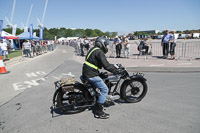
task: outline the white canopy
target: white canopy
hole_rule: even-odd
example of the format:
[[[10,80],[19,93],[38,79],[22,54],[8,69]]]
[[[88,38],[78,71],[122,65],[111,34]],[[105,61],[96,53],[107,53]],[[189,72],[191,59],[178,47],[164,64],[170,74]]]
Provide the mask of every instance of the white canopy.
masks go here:
[[[11,34],[7,32],[3,31],[2,32],[1,36],[5,38],[6,39],[18,39],[18,37]]]
[[[59,42],[64,40],[68,38],[66,38],[62,37],[58,39]]]
[[[78,39],[80,37],[67,37],[67,40],[71,40]]]

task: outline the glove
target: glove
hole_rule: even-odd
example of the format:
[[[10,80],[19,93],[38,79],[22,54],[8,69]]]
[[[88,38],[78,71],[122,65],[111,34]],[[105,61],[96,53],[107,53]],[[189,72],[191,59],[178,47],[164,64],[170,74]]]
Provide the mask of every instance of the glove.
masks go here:
[[[115,64],[114,66],[118,69],[120,69],[122,65],[120,64]]]

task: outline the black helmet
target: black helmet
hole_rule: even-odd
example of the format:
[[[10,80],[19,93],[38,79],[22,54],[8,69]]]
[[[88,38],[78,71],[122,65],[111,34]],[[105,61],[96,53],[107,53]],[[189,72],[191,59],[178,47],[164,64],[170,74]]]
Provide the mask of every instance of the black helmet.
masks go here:
[[[109,45],[109,40],[105,38],[101,37],[99,38],[97,38],[95,42],[95,45],[94,46],[98,47],[106,54],[108,51],[107,45]]]

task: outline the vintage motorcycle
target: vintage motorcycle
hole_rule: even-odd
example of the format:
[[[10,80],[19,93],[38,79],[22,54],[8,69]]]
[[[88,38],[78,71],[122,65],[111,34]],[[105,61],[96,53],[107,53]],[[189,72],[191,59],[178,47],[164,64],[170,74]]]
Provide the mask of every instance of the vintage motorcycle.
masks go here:
[[[71,84],[66,84],[62,85],[60,80],[55,82],[54,82],[56,90],[53,97],[53,109],[60,109],[63,113],[70,114],[80,113],[89,107],[94,106],[100,93],[99,89],[94,87],[87,79],[82,76],[80,78],[82,82],[83,83],[81,83],[77,81],[75,83]],[[135,103],[141,101],[145,96],[147,92],[147,88],[146,80],[143,73],[133,73],[133,75],[129,76],[129,74],[126,70],[125,68],[120,65],[119,66],[120,71],[122,71],[121,74],[114,74],[106,72],[102,72],[101,71],[100,76],[104,81],[107,86],[108,86],[109,90],[107,98],[107,101],[114,101],[118,99],[120,99],[126,102],[131,103]]]

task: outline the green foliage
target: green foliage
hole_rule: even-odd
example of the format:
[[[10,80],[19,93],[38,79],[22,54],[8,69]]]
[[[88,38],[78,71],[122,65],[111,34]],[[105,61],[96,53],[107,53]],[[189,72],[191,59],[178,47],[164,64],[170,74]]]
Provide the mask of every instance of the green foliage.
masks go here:
[[[8,54],[8,58],[10,59],[16,57],[21,56],[21,50],[14,50],[16,51],[12,51],[10,52],[12,53]]]
[[[2,29],[5,31],[11,34],[12,34],[12,28],[5,28],[7,29]]]
[[[74,29],[76,30],[71,29],[67,29],[63,27],[59,28],[61,29],[56,28],[52,28],[48,30],[45,26],[43,32],[43,38],[46,39],[54,40],[54,37],[57,36],[57,38],[63,37],[67,38],[68,37],[79,37],[83,38],[88,37],[95,37],[99,36],[100,37],[104,35],[108,37],[114,37],[118,34],[115,32],[113,32],[111,36],[109,33],[111,32],[105,32],[105,33],[100,30],[96,29]],[[21,34],[25,30],[17,28],[17,35]],[[12,29],[11,28],[7,28],[3,30],[7,31],[5,32],[12,33]],[[36,32],[36,35],[39,36],[39,31],[41,30],[37,29],[34,29],[33,32]]]

